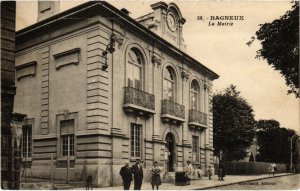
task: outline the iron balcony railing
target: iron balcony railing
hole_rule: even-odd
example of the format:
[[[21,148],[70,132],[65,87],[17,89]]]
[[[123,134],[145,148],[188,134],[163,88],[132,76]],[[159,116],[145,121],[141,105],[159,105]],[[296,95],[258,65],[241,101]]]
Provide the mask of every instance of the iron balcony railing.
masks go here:
[[[162,115],[170,115],[174,116],[178,118],[184,119],[185,117],[185,108],[184,106],[174,102],[167,100],[162,100]]]
[[[124,87],[125,91],[124,98],[124,104],[131,104],[139,106],[147,109],[154,110],[155,110],[155,96],[153,95],[138,89],[131,87]]]
[[[196,110],[189,110],[189,123],[196,123],[207,126],[207,114]]]

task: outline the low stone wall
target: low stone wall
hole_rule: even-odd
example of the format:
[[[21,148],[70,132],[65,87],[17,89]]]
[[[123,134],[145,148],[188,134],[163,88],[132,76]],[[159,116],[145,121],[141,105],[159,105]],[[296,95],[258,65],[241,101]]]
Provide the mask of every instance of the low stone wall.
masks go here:
[[[269,172],[269,168],[272,163],[262,162],[238,162],[232,161],[230,162],[224,162],[225,168],[225,173],[229,175],[249,175],[264,174],[268,174]],[[276,164],[277,168],[277,173],[283,173],[287,172],[287,169],[286,164]],[[218,163],[216,166],[216,173],[218,170]]]

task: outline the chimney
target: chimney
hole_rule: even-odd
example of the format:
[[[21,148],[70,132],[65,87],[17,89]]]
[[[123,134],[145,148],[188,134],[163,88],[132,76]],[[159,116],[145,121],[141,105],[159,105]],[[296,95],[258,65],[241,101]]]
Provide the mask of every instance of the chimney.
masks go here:
[[[131,14],[130,13],[127,9],[123,8],[120,10],[127,15]]]
[[[38,3],[38,22],[42,20],[46,19],[54,15],[59,13],[60,5],[60,1],[41,1],[39,0]]]

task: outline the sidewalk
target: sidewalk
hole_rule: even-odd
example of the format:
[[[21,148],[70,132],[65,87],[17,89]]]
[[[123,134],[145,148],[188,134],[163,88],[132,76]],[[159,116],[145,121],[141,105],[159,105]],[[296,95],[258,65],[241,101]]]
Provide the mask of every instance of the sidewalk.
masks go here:
[[[193,180],[191,181],[191,185],[181,186],[177,186],[173,183],[164,183],[158,188],[161,190],[196,190],[203,189],[216,188],[217,190],[217,187],[222,186],[239,183],[240,182],[246,182],[255,180],[259,180],[273,177],[272,175],[251,175],[247,176],[237,175],[227,175],[224,179],[224,181],[219,181],[217,176],[212,176],[212,180],[208,180],[208,177],[203,177],[202,180]],[[95,190],[123,190],[123,186],[119,186],[115,187],[97,188],[92,188]],[[151,184],[147,182],[148,183],[143,183],[142,188],[142,190],[150,190],[152,189]],[[278,177],[282,176],[293,175],[292,173],[282,173],[280,174],[276,174],[274,177]],[[79,187],[77,188],[72,188],[75,190],[85,190],[85,187]],[[132,191],[133,189],[133,181],[130,188]]]

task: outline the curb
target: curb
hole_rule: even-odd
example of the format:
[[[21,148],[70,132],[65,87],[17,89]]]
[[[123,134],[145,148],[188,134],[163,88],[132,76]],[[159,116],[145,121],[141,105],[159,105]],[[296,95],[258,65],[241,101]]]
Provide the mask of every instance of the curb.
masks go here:
[[[191,189],[194,190],[204,190],[214,188],[226,186],[240,183],[255,181],[260,180],[275,178],[280,177],[293,175],[297,175],[295,173],[291,173],[289,174],[285,174],[276,176],[268,177],[258,178],[250,180],[239,181],[235,182],[227,183],[220,185],[208,186],[195,189]]]

